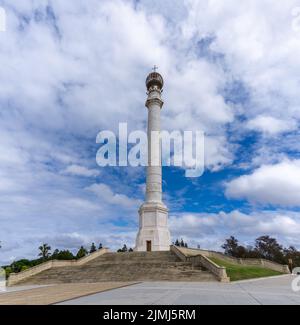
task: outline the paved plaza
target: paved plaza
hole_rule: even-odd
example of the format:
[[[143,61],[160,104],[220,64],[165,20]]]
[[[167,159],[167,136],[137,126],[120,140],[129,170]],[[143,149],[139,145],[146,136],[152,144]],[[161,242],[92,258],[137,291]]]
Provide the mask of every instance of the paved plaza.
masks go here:
[[[187,282],[183,283],[175,282],[146,282],[122,288],[88,296],[64,302],[63,304],[82,304],[111,305],[132,305],[136,304],[149,305],[207,305],[211,304],[226,305],[237,305],[239,304],[252,305],[282,304],[287,305],[300,305],[300,293],[293,292],[291,288],[291,283],[294,278],[291,274],[274,278],[249,281],[242,281],[238,283],[227,283],[227,284],[215,282],[203,283],[195,283]]]
[[[35,285],[31,286],[24,286],[8,287],[6,292],[0,292],[0,305],[46,305],[53,304],[67,300],[97,293],[134,284],[135,282],[103,282],[99,283],[92,283],[64,284],[44,286],[39,286]]]
[[[247,305],[300,305],[300,292],[294,292],[291,287],[291,283],[294,278],[291,274],[282,276],[265,279],[260,279],[230,283],[208,282],[146,282],[133,284],[129,283],[72,284],[66,285],[37,286],[17,287],[8,288],[8,293],[0,293],[0,304],[52,304],[77,305],[135,305],[139,304],[144,305],[234,305],[242,304]]]

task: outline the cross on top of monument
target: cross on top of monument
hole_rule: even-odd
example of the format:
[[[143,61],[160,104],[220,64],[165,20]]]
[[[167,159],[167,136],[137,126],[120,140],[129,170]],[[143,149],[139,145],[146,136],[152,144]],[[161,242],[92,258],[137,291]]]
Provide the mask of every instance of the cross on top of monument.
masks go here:
[[[154,67],[152,69],[155,73],[158,68],[155,64]]]

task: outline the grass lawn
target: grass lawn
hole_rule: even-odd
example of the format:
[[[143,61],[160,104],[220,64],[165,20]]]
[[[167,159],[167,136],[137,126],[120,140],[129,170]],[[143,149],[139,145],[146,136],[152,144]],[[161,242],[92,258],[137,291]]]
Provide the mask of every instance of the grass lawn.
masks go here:
[[[258,278],[263,277],[274,276],[283,274],[283,273],[269,269],[257,266],[242,265],[230,263],[224,260],[217,258],[213,257],[209,257],[209,259],[213,261],[215,263],[220,266],[226,267],[226,271],[228,276],[230,277],[231,281],[235,281],[247,279]]]

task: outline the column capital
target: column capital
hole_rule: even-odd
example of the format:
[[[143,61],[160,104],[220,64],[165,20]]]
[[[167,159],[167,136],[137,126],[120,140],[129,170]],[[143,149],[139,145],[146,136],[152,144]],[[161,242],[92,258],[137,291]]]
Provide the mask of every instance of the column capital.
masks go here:
[[[155,104],[160,106],[161,109],[164,103],[161,99],[156,97],[157,98],[148,98],[145,104],[145,105],[148,109],[151,105],[155,105]]]

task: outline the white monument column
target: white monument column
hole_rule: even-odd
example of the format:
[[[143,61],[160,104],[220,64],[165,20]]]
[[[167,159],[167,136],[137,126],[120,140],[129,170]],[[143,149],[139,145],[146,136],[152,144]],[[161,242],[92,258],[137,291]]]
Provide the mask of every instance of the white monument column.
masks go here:
[[[162,251],[169,250],[171,242],[170,237],[170,233],[168,227],[168,210],[162,201],[162,177],[161,154],[161,142],[159,138],[160,128],[160,112],[164,103],[161,98],[161,94],[163,86],[163,79],[161,75],[155,71],[155,67],[153,72],[149,74],[146,80],[146,85],[148,92],[148,97],[146,103],[148,110],[148,163],[147,172],[146,199],[139,210],[139,231],[136,240],[135,251]]]

